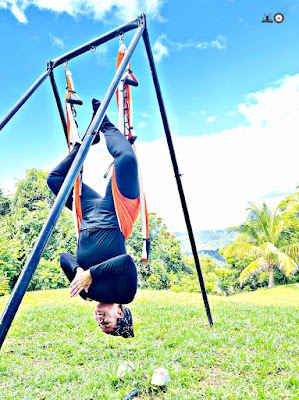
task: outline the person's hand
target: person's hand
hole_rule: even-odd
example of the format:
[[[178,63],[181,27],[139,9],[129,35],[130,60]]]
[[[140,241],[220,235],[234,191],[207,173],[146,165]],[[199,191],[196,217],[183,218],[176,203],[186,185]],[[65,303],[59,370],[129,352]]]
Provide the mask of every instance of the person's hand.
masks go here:
[[[76,273],[76,275],[73,281],[71,282],[70,287],[70,293],[72,297],[76,296],[84,289],[87,294],[90,285],[91,285],[92,281],[92,277],[89,269],[85,271],[82,268],[78,267]]]

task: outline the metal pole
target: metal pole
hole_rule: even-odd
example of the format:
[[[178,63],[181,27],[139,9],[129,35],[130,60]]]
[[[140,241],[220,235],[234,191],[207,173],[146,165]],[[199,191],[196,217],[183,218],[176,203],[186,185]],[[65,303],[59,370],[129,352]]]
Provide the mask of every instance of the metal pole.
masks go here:
[[[55,68],[63,63],[72,59],[86,52],[94,49],[98,46],[114,38],[131,30],[138,28],[139,24],[139,16],[138,18],[121,26],[120,26],[109,32],[69,52],[53,60],[52,59],[53,64],[53,68]]]
[[[58,109],[64,132],[66,137],[66,141],[68,142],[68,137],[67,124],[61,101],[56,83],[53,71],[51,71],[50,76],[50,80],[52,87],[54,95]]]
[[[1,316],[0,323],[0,349],[4,341],[8,331],[21,302],[45,247],[59,216],[66,201],[71,191],[77,176],[82,166],[84,160],[93,141],[94,135],[100,126],[107,108],[111,100],[130,59],[143,32],[144,28],[144,18],[140,16],[139,26],[121,63],[97,112],[86,133],[86,135],[62,186],[58,194],[51,211],[42,229],[31,253],[14,288]]]
[[[38,79],[28,90],[23,96],[11,109],[2,120],[0,123],[0,131],[14,115],[23,105],[44,81],[47,78],[51,71],[48,68]]]
[[[183,188],[176,158],[173,144],[165,108],[159,83],[157,73],[151,48],[147,27],[146,26],[143,35],[144,42],[147,54],[152,76],[155,88],[163,124],[166,137],[169,149],[174,171],[183,211],[185,220],[187,227],[190,242],[198,275],[202,295],[208,319],[211,327],[213,326],[213,322],[206,291],[199,260],[194,237],[190,219]]]

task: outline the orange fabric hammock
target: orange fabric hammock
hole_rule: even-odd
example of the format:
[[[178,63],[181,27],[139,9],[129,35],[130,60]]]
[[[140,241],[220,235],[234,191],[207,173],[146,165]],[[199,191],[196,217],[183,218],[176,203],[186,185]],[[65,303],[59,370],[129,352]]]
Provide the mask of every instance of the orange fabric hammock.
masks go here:
[[[141,222],[143,238],[142,261],[148,261],[150,240],[149,235],[149,230],[148,215],[146,201],[143,189],[141,174],[140,169],[138,164],[138,170],[139,190],[140,194],[139,198],[139,204],[133,202],[132,200],[126,199],[117,191],[116,180],[114,184],[115,186],[113,190],[113,176],[112,179],[112,188],[117,215],[119,220],[120,226],[124,226],[125,232],[124,236],[132,232],[134,222],[137,218],[139,211],[141,216]],[[120,129],[129,141],[133,134],[133,109],[131,93],[131,89],[129,84],[123,84],[123,96],[124,103],[120,105],[119,87],[116,91],[117,104],[121,118],[124,122],[123,126],[120,126]],[[121,41],[117,57],[116,70],[117,70],[124,56],[126,49],[125,44]],[[131,63],[129,62],[128,67],[123,76],[122,81],[129,76],[133,79],[131,80],[137,81],[131,70]],[[135,143],[133,143],[132,146],[138,162]],[[133,212],[132,207],[137,207]],[[128,221],[123,221],[126,217]],[[126,227],[130,224],[131,228]]]
[[[126,241],[130,237],[133,229],[133,225],[137,218],[140,210],[140,199],[139,195],[136,199],[129,199],[123,196],[120,192],[118,188],[115,175],[115,170],[113,166],[112,178],[111,183],[113,198],[119,225],[122,232]]]

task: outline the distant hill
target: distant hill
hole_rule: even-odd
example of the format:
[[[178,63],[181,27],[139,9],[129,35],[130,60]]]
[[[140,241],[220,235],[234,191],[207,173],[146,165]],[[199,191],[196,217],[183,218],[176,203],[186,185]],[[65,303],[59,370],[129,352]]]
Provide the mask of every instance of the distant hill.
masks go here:
[[[227,229],[220,230],[202,230],[194,234],[196,244],[198,252],[201,253],[203,252],[212,256],[213,257],[223,261],[223,258],[219,255],[218,250],[224,248],[230,244],[233,243],[237,233],[233,232],[229,233]],[[182,249],[188,255],[192,253],[188,234],[179,232],[175,232],[174,234],[177,239],[180,240]]]
[[[218,261],[225,262],[227,261],[219,254],[219,249],[215,250],[202,250],[198,251],[199,256],[200,255],[204,255],[209,256],[218,260]],[[191,252],[187,254],[191,254]]]

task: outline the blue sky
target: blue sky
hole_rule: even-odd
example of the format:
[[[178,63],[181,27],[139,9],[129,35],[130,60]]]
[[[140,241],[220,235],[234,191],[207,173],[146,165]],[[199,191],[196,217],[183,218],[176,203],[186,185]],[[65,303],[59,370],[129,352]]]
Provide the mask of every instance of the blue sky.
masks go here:
[[[45,71],[46,62],[134,18],[143,11],[147,12],[149,33],[157,64],[157,68],[172,131],[191,215],[195,230],[221,228],[242,222],[246,215],[245,209],[249,201],[277,203],[283,196],[294,191],[298,182],[298,144],[299,86],[299,6],[297,1],[189,0],[183,8],[182,2],[175,0],[136,1],[54,0],[0,0],[0,48],[2,56],[0,83],[0,119],[4,116],[35,80]],[[49,171],[66,152],[65,141],[49,81],[45,82],[0,133],[0,156],[2,167],[0,173],[0,187],[10,191],[17,180],[23,178],[27,169],[34,167]],[[141,85],[133,91],[135,129],[140,143],[141,161],[150,210],[159,214],[173,231],[185,229],[166,148],[155,95],[142,41],[132,59],[133,72]],[[90,100],[94,97],[103,98],[114,75],[118,43],[117,39],[97,49],[95,53],[87,53],[69,63],[77,91],[85,104],[78,109],[79,132],[83,134],[91,116]],[[89,156],[86,179],[100,190],[104,184],[94,171],[98,161],[104,171],[107,164],[104,143]],[[285,17],[284,23],[261,23],[265,13],[273,15],[281,11]],[[64,96],[65,79],[62,65],[55,73],[61,96]],[[115,100],[113,100],[108,113],[112,120],[117,121]],[[127,46],[133,33],[124,36]],[[168,195],[172,200],[165,201]]]

